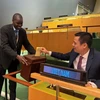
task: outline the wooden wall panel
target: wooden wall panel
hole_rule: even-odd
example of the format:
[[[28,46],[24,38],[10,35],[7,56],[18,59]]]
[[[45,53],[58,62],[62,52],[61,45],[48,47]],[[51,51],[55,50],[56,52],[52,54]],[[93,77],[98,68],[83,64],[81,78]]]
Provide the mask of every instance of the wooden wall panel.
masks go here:
[[[72,32],[67,32],[69,33],[65,32],[51,33],[46,33],[32,34],[32,36],[33,34],[32,39],[29,35],[28,38],[31,42],[31,43],[35,48],[38,47],[45,47],[49,50],[54,51],[65,53],[70,51],[72,49],[72,45],[74,36],[75,33],[79,31],[74,31]]]
[[[27,34],[27,37],[31,45],[32,43],[33,45],[33,34]],[[25,50],[24,46],[22,46],[22,50]]]

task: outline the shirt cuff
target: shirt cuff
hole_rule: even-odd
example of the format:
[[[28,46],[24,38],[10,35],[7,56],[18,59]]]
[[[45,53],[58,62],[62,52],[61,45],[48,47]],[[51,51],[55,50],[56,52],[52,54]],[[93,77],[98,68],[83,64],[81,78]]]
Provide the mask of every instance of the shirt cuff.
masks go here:
[[[90,82],[87,82],[91,84],[93,88],[97,88],[97,86],[94,82],[88,81]]]
[[[49,51],[49,56],[51,56],[52,52],[53,51]]]

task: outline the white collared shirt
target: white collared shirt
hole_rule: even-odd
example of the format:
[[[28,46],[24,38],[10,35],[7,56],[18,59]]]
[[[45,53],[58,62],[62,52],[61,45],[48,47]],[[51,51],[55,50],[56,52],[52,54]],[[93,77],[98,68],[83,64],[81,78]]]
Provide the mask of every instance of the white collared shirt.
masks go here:
[[[86,70],[86,66],[88,57],[90,50],[88,50],[88,52],[81,57],[83,57],[82,61],[82,65],[81,66],[84,72]],[[81,55],[78,55],[74,61],[73,63],[74,67],[74,69],[77,69],[78,64],[79,60],[79,59]]]
[[[15,29],[14,25],[13,27],[13,30],[16,31],[17,30],[17,35],[16,33],[14,34],[18,36],[19,32],[20,31],[16,29]]]

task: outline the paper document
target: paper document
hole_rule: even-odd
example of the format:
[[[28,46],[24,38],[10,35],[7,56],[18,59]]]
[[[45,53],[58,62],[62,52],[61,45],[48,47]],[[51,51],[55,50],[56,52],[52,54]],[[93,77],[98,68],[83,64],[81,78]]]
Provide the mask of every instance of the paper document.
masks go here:
[[[36,50],[35,56],[40,56],[41,54],[41,50],[40,52],[41,48],[42,47],[37,47]]]

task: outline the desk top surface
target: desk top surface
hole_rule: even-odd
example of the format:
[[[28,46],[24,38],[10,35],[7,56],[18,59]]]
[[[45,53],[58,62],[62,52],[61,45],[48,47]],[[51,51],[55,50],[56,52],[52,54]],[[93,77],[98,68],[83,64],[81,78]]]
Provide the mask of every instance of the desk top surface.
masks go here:
[[[52,84],[53,84],[65,87],[65,88],[69,88],[73,90],[85,93],[89,95],[96,96],[94,97],[99,97],[100,99],[100,89],[96,89],[94,88],[81,86],[74,84],[62,81],[55,79],[45,76],[42,75],[38,73],[32,73],[31,76],[33,78],[35,78],[42,81],[51,83]]]

